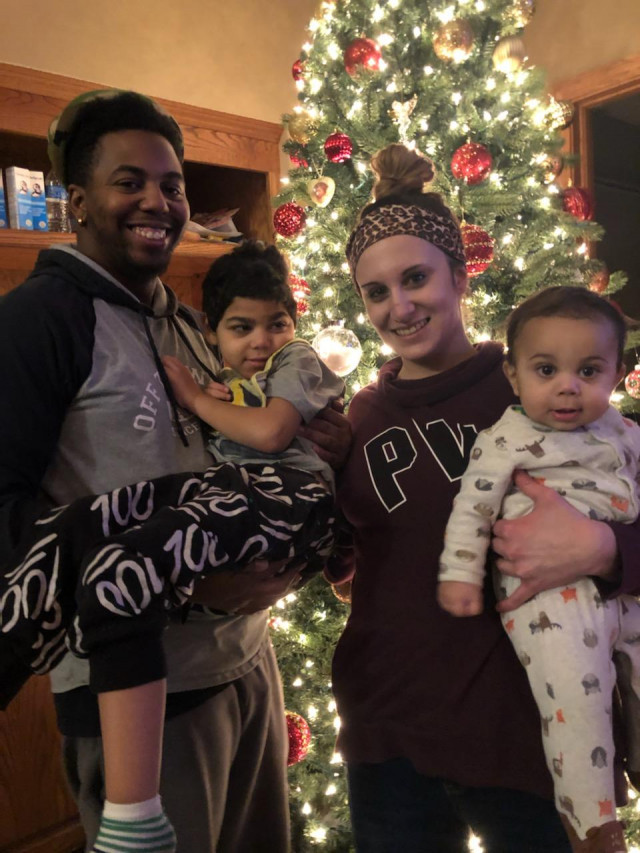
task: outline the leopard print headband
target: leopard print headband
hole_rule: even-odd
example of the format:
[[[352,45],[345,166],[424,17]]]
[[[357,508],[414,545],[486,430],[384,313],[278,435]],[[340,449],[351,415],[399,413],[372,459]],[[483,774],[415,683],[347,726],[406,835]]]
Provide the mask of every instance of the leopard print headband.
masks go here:
[[[351,272],[355,282],[355,269],[362,254],[368,247],[388,237],[401,235],[416,236],[434,245],[454,260],[465,263],[465,257],[460,230],[453,220],[416,205],[408,205],[396,203],[388,203],[376,208],[367,213],[354,228],[347,243],[346,254]]]

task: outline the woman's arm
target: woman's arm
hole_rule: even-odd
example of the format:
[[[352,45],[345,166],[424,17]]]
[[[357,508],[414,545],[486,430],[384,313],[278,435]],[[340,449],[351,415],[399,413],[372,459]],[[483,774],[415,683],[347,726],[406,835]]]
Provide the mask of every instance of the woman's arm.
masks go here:
[[[287,448],[296,434],[302,419],[296,408],[286,400],[276,397],[268,399],[265,408],[234,406],[222,400],[214,398],[196,383],[187,367],[175,357],[163,357],[163,362],[174,391],[178,403],[230,439],[234,441],[267,453],[278,453]]]
[[[498,557],[496,564],[498,569],[504,573],[521,579],[521,585],[510,597],[499,603],[498,610],[504,612],[513,610],[540,591],[570,584],[585,576],[592,576],[612,584],[612,591],[622,583],[625,588],[634,584],[634,580],[624,578],[627,563],[619,549],[616,533],[617,528],[624,527],[624,552],[631,551],[634,542],[636,551],[640,551],[640,525],[612,525],[592,520],[571,506],[553,490],[538,483],[524,472],[520,471],[514,476],[517,487],[534,501],[534,508],[529,514],[517,519],[499,521],[494,525],[492,546]]]

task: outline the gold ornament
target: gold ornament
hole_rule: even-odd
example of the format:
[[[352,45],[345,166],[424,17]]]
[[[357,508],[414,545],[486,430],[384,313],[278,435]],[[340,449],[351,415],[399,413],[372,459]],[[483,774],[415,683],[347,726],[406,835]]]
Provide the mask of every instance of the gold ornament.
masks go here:
[[[558,101],[550,95],[549,100],[548,115],[550,124],[552,128],[560,130],[567,128],[572,123],[574,116],[574,107],[569,101]]]
[[[558,154],[549,154],[541,165],[544,171],[544,175],[543,179],[545,184],[552,184],[561,172],[564,166],[564,160],[562,156]]]
[[[405,141],[410,119],[418,100],[417,95],[414,95],[410,100],[405,102],[395,101],[392,104],[391,110],[389,110],[389,114],[398,126],[400,134],[401,140]]]
[[[433,48],[438,58],[444,61],[452,61],[459,64],[469,58],[473,48],[474,34],[469,22],[463,19],[456,19],[440,27],[435,34],[433,41]]]
[[[331,177],[322,177],[307,181],[307,190],[313,203],[322,208],[326,207],[331,201],[335,192],[335,182]]]
[[[515,0],[512,6],[507,12],[508,17],[517,28],[523,28],[529,23],[533,16],[535,11],[535,0]]]
[[[288,130],[290,138],[295,142],[302,145],[306,145],[315,131],[315,123],[313,118],[308,112],[304,110],[298,113],[294,113],[288,121]]]
[[[500,40],[493,53],[492,58],[493,64],[495,69],[506,74],[511,74],[519,70],[522,65],[525,55],[525,46],[521,39],[515,36],[510,36]]]

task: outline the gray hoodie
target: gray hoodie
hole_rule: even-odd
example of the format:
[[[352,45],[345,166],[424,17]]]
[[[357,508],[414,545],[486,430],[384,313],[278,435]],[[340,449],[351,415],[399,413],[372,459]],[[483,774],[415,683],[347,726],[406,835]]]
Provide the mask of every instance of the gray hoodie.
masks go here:
[[[157,280],[151,308],[143,304],[100,267],[70,247],[43,250],[27,281],[4,297],[0,303],[0,561],[17,545],[22,534],[46,507],[65,504],[87,494],[104,492],[131,482],[189,470],[201,471],[211,462],[197,418],[182,411],[175,404],[159,358],[174,354],[186,363],[203,383],[218,368],[202,337],[195,312],[179,304],[173,292]],[[171,622],[164,637],[171,693],[212,687],[239,677],[254,667],[265,650],[266,620],[264,613],[246,617],[224,617],[195,606],[186,622]],[[61,694],[88,683],[88,663],[68,655],[51,674],[53,691]]]

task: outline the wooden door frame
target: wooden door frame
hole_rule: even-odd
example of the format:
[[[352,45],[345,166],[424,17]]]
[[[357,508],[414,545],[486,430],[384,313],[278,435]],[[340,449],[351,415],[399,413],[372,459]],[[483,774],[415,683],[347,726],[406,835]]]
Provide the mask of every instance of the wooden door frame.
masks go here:
[[[552,94],[556,99],[570,102],[575,110],[573,122],[563,133],[567,150],[579,155],[579,161],[570,167],[566,176],[573,184],[594,191],[592,136],[590,109],[615,99],[640,92],[640,54],[586,72],[552,87]]]

